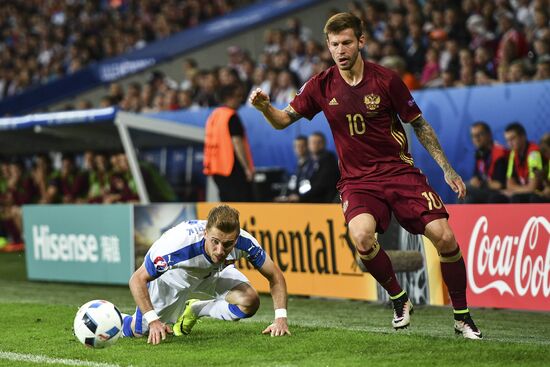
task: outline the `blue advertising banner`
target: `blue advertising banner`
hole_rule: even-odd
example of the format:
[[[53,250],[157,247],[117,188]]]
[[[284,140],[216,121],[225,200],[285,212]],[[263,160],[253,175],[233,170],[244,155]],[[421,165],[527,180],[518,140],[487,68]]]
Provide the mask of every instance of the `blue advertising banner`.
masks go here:
[[[525,126],[529,140],[537,142],[545,132],[550,132],[550,112],[548,101],[550,101],[550,80],[540,82],[514,83],[491,86],[459,88],[433,89],[415,91],[413,95],[424,116],[433,127],[450,162],[466,182],[471,177],[474,165],[474,149],[470,136],[470,125],[482,119],[492,127],[494,139],[504,145],[504,134],[505,125],[516,120]],[[253,158],[256,166],[284,167],[289,173],[294,171],[296,162],[291,141],[299,134],[308,135],[315,131],[321,131],[327,136],[327,148],[334,151],[334,144],[329,126],[323,113],[319,113],[310,121],[303,119],[283,130],[276,130],[269,125],[258,111],[250,107],[242,107],[239,112],[249,139]],[[416,166],[422,169],[428,178],[430,183],[446,203],[454,203],[457,197],[445,183],[442,171],[414,135],[409,143]],[[163,112],[150,115],[153,117],[203,127],[211,110],[201,109],[192,111]]]
[[[116,107],[109,107],[105,108],[58,112],[34,114],[17,117],[0,118],[0,130],[26,129],[33,128],[38,132],[40,127],[56,125],[81,123],[87,123],[91,124],[101,122],[109,122],[114,121],[116,115],[117,109]]]

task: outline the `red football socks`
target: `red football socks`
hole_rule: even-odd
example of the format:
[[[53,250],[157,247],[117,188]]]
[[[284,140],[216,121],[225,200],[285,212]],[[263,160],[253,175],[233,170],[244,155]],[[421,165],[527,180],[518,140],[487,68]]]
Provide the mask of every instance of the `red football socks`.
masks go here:
[[[398,282],[390,260],[386,252],[382,248],[378,247],[378,251],[376,255],[368,261],[364,257],[371,257],[368,255],[372,255],[372,252],[376,250],[376,246],[365,252],[358,250],[362,262],[370,273],[381,285],[381,286],[387,290],[390,296],[394,296],[402,292],[402,289]]]
[[[458,245],[456,249],[448,253],[440,253],[441,269],[443,278],[447,286],[454,310],[462,310],[467,309],[466,292],[467,281],[466,280],[466,270],[464,261],[459,248]]]

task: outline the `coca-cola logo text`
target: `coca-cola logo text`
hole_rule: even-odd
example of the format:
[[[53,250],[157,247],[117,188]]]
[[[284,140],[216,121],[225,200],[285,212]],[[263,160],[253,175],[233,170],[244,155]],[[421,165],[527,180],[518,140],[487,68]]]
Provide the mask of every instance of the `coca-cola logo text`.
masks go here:
[[[524,296],[529,292],[531,296],[536,297],[541,292],[544,297],[549,297],[550,293],[550,223],[544,216],[534,216],[529,218],[519,236],[509,235],[495,235],[491,238],[489,234],[489,223],[486,216],[482,216],[476,222],[470,237],[467,259],[467,269],[470,289],[476,294],[480,294],[490,289],[496,289],[501,295],[508,294],[515,296]]]

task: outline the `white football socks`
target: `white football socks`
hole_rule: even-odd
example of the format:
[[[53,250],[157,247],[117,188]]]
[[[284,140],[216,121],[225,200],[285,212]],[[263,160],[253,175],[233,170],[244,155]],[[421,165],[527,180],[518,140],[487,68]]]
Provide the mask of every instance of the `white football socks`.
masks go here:
[[[239,309],[236,305],[230,304],[226,301],[222,299],[213,299],[215,300],[200,301],[196,302],[191,305],[191,308],[194,313],[200,317],[207,316],[218,319],[227,320],[238,320],[248,316]]]

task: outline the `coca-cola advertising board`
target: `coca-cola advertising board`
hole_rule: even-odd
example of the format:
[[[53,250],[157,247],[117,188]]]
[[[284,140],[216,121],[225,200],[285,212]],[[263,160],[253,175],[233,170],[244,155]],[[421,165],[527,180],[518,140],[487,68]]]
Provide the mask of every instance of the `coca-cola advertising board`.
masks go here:
[[[515,205],[501,204],[499,205],[449,205],[450,222],[462,251],[466,265],[468,280],[468,301],[471,306],[550,311],[550,204],[523,204]]]

